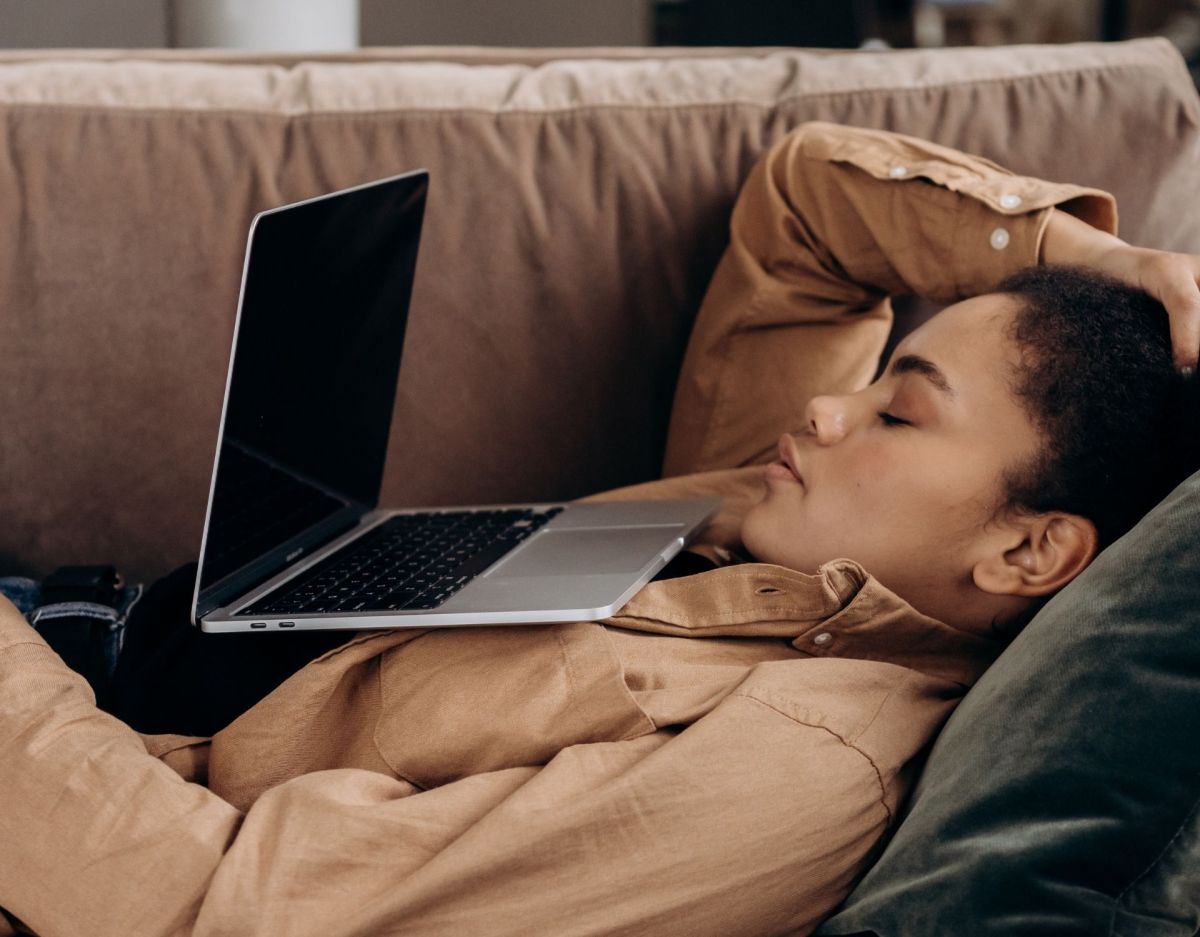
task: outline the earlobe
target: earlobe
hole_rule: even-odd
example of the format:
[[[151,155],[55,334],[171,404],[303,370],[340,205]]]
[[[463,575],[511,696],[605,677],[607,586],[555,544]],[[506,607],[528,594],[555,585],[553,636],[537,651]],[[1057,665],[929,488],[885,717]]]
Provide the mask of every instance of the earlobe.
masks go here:
[[[985,592],[1033,597],[1049,595],[1059,590],[1076,577],[1093,560],[1098,548],[1098,536],[1094,523],[1079,515],[1056,512],[1032,516],[1022,521],[1020,527],[1020,541],[1007,549],[1002,545],[993,553],[976,564],[971,573],[976,586]]]

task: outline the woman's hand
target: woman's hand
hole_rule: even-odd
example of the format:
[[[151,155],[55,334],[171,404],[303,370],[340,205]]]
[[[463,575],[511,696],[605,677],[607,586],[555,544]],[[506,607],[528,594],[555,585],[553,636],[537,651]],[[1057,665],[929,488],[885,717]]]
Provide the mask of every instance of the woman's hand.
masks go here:
[[[1194,373],[1200,353],[1200,256],[1135,247],[1114,236],[1098,230],[1062,211],[1054,210],[1043,237],[1039,260],[1047,264],[1075,264],[1096,269],[1143,290],[1158,300],[1167,309],[1175,364],[1183,373]]]

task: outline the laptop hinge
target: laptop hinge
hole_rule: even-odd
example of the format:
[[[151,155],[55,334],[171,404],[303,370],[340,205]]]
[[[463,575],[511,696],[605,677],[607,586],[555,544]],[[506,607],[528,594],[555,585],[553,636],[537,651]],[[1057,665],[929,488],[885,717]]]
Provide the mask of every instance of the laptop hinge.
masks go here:
[[[202,591],[197,599],[196,620],[248,593],[301,560],[312,555],[356,526],[374,508],[361,504],[353,504],[301,533]]]

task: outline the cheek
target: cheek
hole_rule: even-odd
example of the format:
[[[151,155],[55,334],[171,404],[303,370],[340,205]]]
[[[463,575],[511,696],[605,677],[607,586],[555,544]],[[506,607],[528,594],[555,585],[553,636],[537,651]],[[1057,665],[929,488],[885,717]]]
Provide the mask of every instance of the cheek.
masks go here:
[[[885,442],[845,451],[821,473],[819,495],[825,493],[827,506],[856,515],[866,512],[875,514],[912,501],[914,474],[910,455],[899,445]]]
[[[895,439],[864,447],[852,453],[838,465],[832,479],[828,508],[861,525],[903,536],[909,543],[940,523],[947,515],[961,509],[964,479],[959,471],[962,459],[933,447],[918,447],[905,440]]]
[[[873,489],[883,489],[895,486],[897,479],[903,475],[905,461],[903,450],[895,446],[878,445],[860,448],[856,453],[847,453],[847,458],[838,466],[842,487],[856,493],[869,492]]]
[[[931,447],[905,454],[908,458],[870,460],[870,468],[855,478],[863,487],[856,489],[862,512],[871,511],[877,520],[877,529],[915,548],[957,551],[964,540],[976,534],[980,524],[992,515],[985,509],[995,482],[994,473],[981,459],[981,453],[976,449],[951,446]]]

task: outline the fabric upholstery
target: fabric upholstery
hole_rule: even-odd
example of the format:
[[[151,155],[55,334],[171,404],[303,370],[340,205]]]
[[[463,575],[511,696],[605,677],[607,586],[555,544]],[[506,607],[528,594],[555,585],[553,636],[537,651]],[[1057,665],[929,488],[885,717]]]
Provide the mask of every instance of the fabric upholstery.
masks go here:
[[[1175,211],[1200,185],[1197,101],[1180,58],[1163,40],[1123,44],[882,53],[691,51],[630,57],[629,50],[576,50],[569,61],[531,50],[378,50],[315,61],[181,53],[7,54],[0,61],[0,309],[0,411],[5,414],[5,443],[0,449],[0,565],[10,572],[42,573],[60,563],[105,561],[145,579],[194,558],[198,550],[248,223],[258,210],[421,165],[433,172],[429,208],[384,488],[384,501],[397,506],[566,498],[658,476],[679,366],[693,317],[725,240],[728,213],[741,181],[763,149],[801,121],[820,119],[899,130],[986,156],[1020,172],[1108,189],[1119,198],[1125,236],[1161,248],[1200,249],[1200,215]]]
[[[1007,937],[1192,937],[1200,927],[1200,751],[1196,743],[1200,692],[1200,473],[1189,479],[1046,606],[969,693],[936,741],[903,821],[886,850],[837,915],[818,932],[829,937],[871,931],[882,937],[937,934],[1003,935]]]

